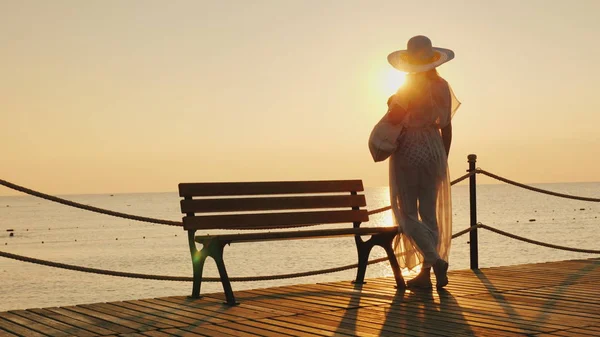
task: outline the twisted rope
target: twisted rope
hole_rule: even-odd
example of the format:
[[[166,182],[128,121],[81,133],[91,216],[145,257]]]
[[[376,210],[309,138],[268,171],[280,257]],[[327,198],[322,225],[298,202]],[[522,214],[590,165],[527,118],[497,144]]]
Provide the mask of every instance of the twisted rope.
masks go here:
[[[477,171],[472,171],[452,181],[451,180],[451,185],[452,185],[456,184],[477,173]],[[388,206],[368,211],[368,215],[371,215],[383,212],[391,209],[391,205],[389,206]]]
[[[24,193],[50,201],[77,208],[101,214],[123,218],[137,221],[175,226],[182,226],[181,221],[176,221],[153,218],[134,215],[109,210],[87,205],[50,195],[37,191],[0,179],[0,184],[8,188]],[[452,185],[466,179],[477,172],[470,172],[451,182]],[[391,206],[380,208],[367,212],[370,215],[390,210]]]
[[[182,226],[182,223],[178,221],[165,220],[139,216],[108,210],[79,203],[46,194],[23,187],[0,179],[0,185],[34,196],[47,200],[73,207],[93,212],[137,221],[175,226]]]
[[[523,184],[500,176],[494,174],[486,171],[482,169],[477,169],[476,171],[487,176],[500,181],[519,187],[530,190],[536,192],[550,195],[558,197],[584,201],[596,202],[600,202],[600,198],[594,198],[577,196],[555,192],[534,187]]]
[[[477,173],[478,173],[476,169],[475,171],[468,172],[468,173],[452,181],[451,180],[451,185],[454,185]]]
[[[85,267],[60,263],[23,256],[0,251],[0,256],[21,261],[65,269],[98,274],[133,278],[170,281],[193,281],[193,277],[156,275],[122,272]],[[176,226],[182,226],[181,222],[137,216],[86,205],[42,193],[0,179],[0,185],[28,194],[65,205],[98,213],[138,221]],[[286,274],[250,277],[232,277],[229,281],[236,282],[259,281],[304,277],[336,272],[357,268],[358,264],[344,266],[313,271]],[[600,199],[575,196],[541,189],[522,184],[496,175],[481,169],[477,169],[466,174],[451,182],[451,186],[458,183],[475,174],[481,173],[495,179],[520,187],[534,191],[560,197],[586,201],[600,202]],[[533,244],[556,249],[585,253],[600,254],[598,250],[581,249],[550,244],[522,237],[490,227],[481,223],[452,235],[452,239],[456,238],[478,228],[483,228],[508,237]],[[390,210],[391,206],[368,211],[370,215]],[[386,261],[389,258],[385,257],[368,261],[368,265]],[[217,282],[221,279],[214,277],[204,277],[203,282]]]
[[[193,281],[193,277],[156,275],[124,272],[85,267],[55,262],[28,257],[0,251],[0,256],[20,261],[64,269],[97,274],[141,279],[171,281]],[[266,281],[312,276],[343,271],[358,268],[358,263],[344,266],[311,271],[285,274],[261,276],[245,277],[231,277],[229,281],[234,282]],[[479,223],[477,225],[465,229],[452,235],[452,240],[478,228],[483,228],[504,236],[529,243],[550,248],[581,253],[600,254],[600,250],[581,249],[556,245],[530,239],[519,236]],[[369,265],[383,262],[388,260],[387,256],[366,262]],[[203,277],[202,282],[219,282],[221,278],[215,277]]]
[[[20,261],[64,269],[90,273],[113,276],[152,280],[173,281],[193,281],[193,277],[156,275],[124,272],[122,272],[78,266],[38,259],[0,251],[0,256]],[[263,281],[303,277],[338,272],[358,268],[358,263],[344,266],[305,272],[274,275],[247,277],[231,277],[229,281],[236,282]],[[386,257],[370,260],[366,263],[369,265],[383,262],[389,259]],[[453,235],[452,238],[455,238],[465,234],[478,227],[474,226]],[[215,277],[203,277],[202,282],[219,282],[221,278]]]
[[[543,242],[523,237],[510,233],[479,223],[477,227],[483,228],[504,236],[514,239],[533,244],[545,247],[574,252],[594,254],[600,254],[600,250],[582,249],[556,245]]]

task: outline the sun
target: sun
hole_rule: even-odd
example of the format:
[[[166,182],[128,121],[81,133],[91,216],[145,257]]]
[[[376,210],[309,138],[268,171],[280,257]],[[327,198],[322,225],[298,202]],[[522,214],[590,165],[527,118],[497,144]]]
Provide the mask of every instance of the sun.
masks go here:
[[[390,95],[394,94],[403,83],[405,82],[406,74],[395,69],[390,69],[386,72],[385,81],[385,86],[386,94]]]

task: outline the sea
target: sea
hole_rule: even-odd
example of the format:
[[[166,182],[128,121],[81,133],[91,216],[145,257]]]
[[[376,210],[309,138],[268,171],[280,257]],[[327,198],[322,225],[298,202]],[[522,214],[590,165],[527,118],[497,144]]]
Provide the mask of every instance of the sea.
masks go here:
[[[0,251],[67,264],[125,272],[177,276],[193,276],[186,232],[178,227],[138,222],[85,211],[26,195],[0,197]],[[44,266],[0,257],[0,311],[31,308],[60,306],[191,294],[191,282],[149,280],[99,275]],[[599,250],[600,246],[600,205],[596,203],[559,198],[505,185],[477,185],[477,218],[481,223],[531,239],[565,246]],[[318,270],[356,263],[357,257],[353,238],[336,238],[231,244],[225,248],[225,263],[230,276],[262,276]],[[596,255],[557,250],[522,242],[479,229],[479,268],[551,261],[592,258]],[[175,191],[166,193],[70,195],[60,197],[84,204],[126,213],[162,219],[181,220],[178,195]],[[233,283],[233,290],[299,284],[351,280],[355,277],[356,269],[328,274],[283,280]],[[453,216],[453,233],[469,228],[469,189],[467,185],[459,185],[452,188]],[[533,184],[540,188],[568,194],[600,198],[600,183]],[[469,237],[468,233],[453,240],[449,261],[451,270],[469,269]],[[388,187],[366,188],[367,209],[375,209],[389,205]],[[366,278],[393,276],[389,264],[385,262],[368,266]],[[392,221],[390,211],[370,216],[369,226],[390,226]],[[202,292],[221,292],[222,288],[220,283],[203,283]],[[210,260],[205,264],[205,276],[219,276],[214,262]],[[383,250],[375,247],[370,259],[386,256]]]

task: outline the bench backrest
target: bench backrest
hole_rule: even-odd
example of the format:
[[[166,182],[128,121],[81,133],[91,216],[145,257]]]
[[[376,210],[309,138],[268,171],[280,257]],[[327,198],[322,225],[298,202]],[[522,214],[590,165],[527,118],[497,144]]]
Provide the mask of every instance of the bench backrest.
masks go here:
[[[184,198],[181,202],[181,210],[185,215],[183,220],[184,230],[210,229],[265,229],[299,227],[308,225],[342,223],[357,223],[369,221],[367,211],[359,208],[367,205],[364,195],[358,193],[364,191],[362,180],[337,180],[335,181],[307,181],[208,183],[179,183],[179,195]]]

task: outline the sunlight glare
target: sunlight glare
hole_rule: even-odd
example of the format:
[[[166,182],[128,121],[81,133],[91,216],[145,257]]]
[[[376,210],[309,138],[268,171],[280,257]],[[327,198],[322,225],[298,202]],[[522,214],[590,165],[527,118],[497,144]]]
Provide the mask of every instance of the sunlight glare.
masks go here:
[[[391,95],[395,93],[402,85],[405,81],[406,73],[399,71],[395,69],[389,69],[386,74],[385,83],[385,89],[387,95]]]

